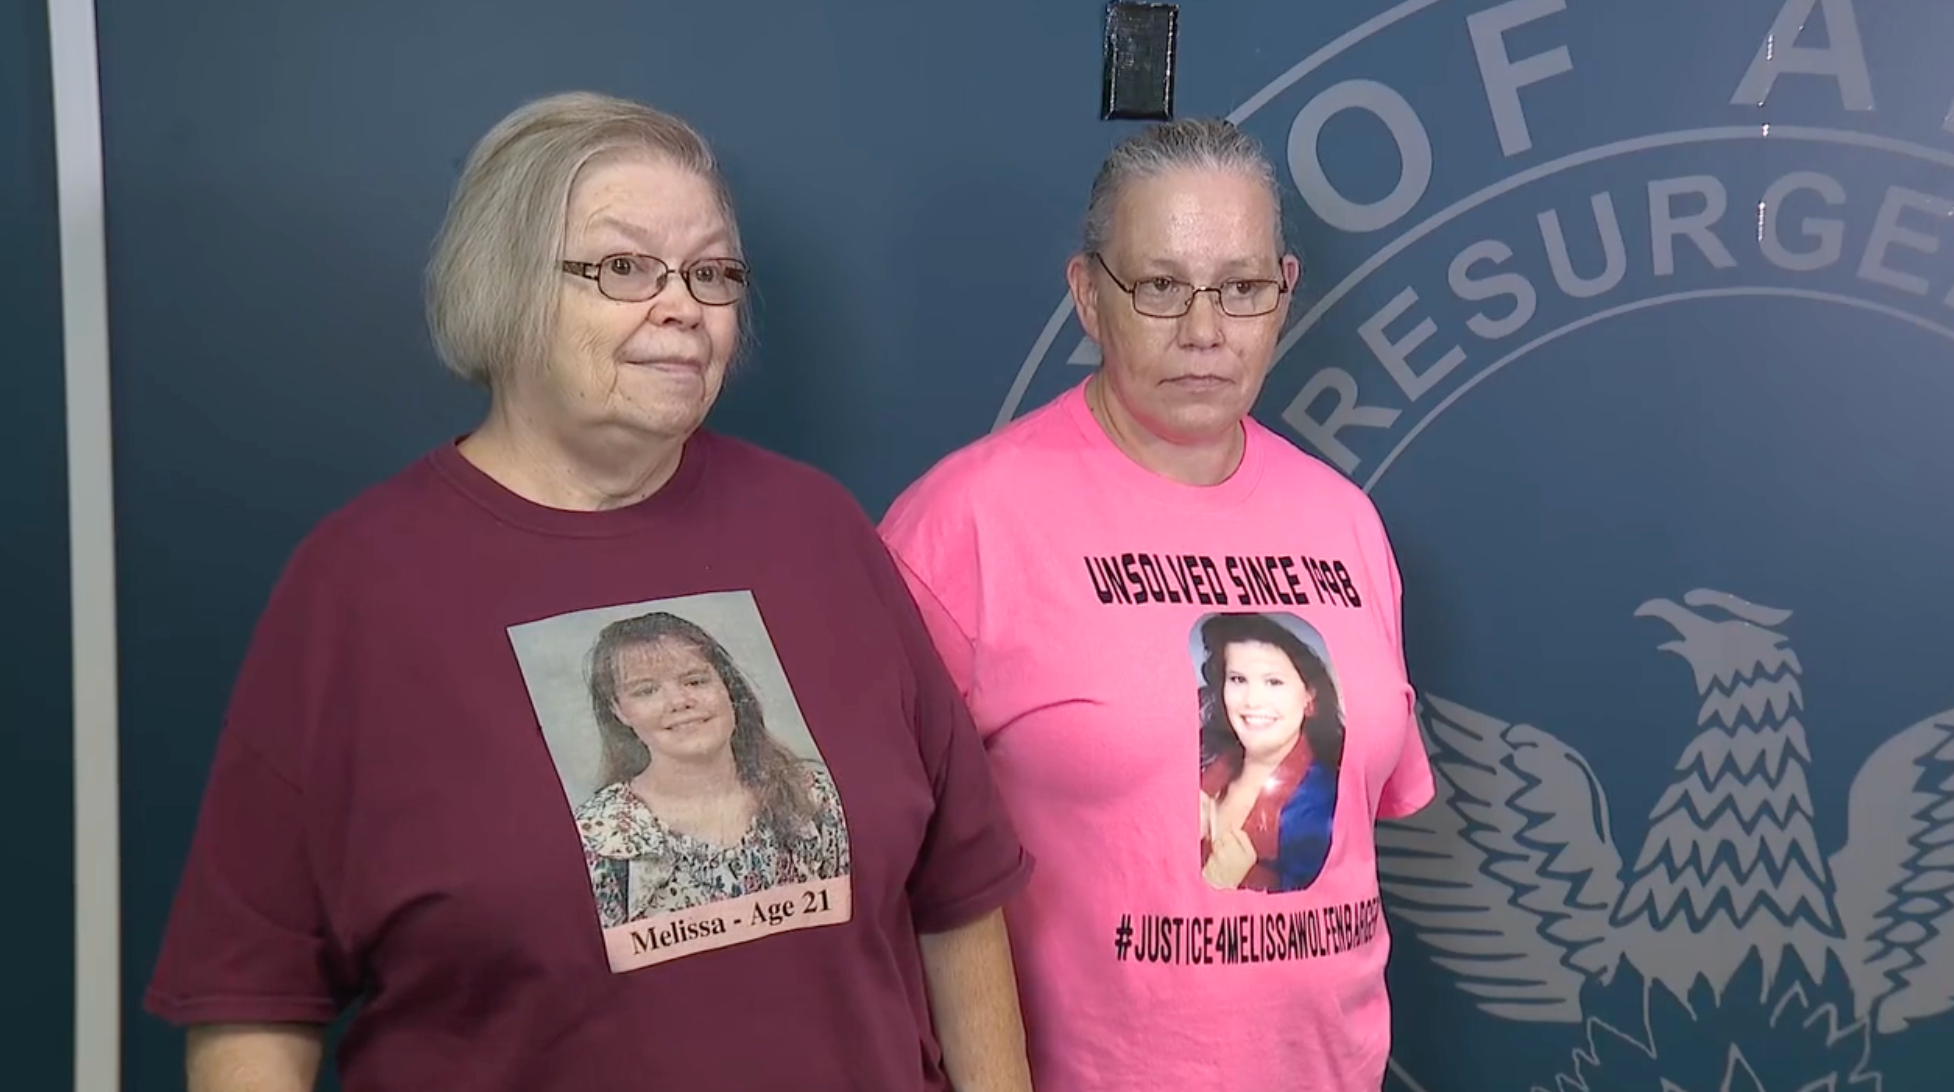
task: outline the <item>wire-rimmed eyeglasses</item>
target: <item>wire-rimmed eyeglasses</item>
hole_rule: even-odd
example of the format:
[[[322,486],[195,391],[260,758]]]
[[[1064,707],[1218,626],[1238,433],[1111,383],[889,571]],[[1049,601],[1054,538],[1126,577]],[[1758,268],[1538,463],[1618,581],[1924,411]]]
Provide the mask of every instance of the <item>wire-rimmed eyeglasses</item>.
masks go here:
[[[1229,278],[1216,285],[1197,286],[1188,282],[1162,276],[1148,277],[1128,286],[1108,265],[1098,252],[1091,255],[1113,282],[1130,297],[1136,312],[1149,317],[1178,318],[1188,314],[1197,295],[1212,292],[1222,312],[1232,317],[1258,317],[1273,312],[1289,288],[1283,280],[1258,278]]]
[[[618,302],[633,303],[649,301],[664,289],[674,271],[685,282],[688,291],[699,303],[712,306],[725,306],[736,302],[747,292],[749,271],[745,262],[730,258],[711,258],[695,260],[676,270],[660,258],[642,254],[619,253],[591,262],[564,260],[560,264],[564,272],[594,281],[603,296]]]

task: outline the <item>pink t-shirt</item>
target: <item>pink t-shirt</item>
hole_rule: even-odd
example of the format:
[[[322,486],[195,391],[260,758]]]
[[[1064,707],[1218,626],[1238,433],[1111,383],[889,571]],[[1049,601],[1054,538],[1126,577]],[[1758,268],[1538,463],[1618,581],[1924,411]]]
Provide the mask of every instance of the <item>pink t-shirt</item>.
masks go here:
[[[1401,651],[1399,572],[1378,515],[1362,491],[1251,420],[1242,465],[1222,485],[1189,487],[1150,474],[1109,443],[1078,388],[945,459],[895,501],[881,528],[979,725],[1014,823],[1042,867],[1009,909],[1039,1092],[1187,1092],[1192,1089],[1376,1092],[1391,1043],[1385,979],[1388,937],[1379,902],[1373,822],[1417,811],[1434,796]]]

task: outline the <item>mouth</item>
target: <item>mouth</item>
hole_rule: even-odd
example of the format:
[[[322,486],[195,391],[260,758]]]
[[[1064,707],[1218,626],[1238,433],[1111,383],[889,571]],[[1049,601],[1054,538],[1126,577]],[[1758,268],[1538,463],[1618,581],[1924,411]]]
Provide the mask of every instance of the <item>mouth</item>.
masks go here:
[[[697,718],[673,724],[668,724],[663,731],[673,734],[681,733],[696,728],[704,727],[709,724],[711,718]]]
[[[1263,732],[1274,728],[1278,723],[1278,719],[1275,715],[1253,714],[1244,714],[1239,717],[1239,722],[1243,728],[1254,732]]]
[[[621,363],[632,369],[688,375],[702,375],[705,369],[705,361],[694,358],[683,357],[679,358],[658,358],[626,359]]]
[[[1205,390],[1220,389],[1232,385],[1232,380],[1224,376],[1212,375],[1186,375],[1167,380],[1169,384],[1185,389],[1196,390]]]

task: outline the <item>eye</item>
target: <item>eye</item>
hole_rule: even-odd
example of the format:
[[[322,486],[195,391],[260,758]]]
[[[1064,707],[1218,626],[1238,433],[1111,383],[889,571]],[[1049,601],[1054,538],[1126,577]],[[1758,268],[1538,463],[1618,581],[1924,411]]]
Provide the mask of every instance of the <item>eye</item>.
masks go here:
[[[608,260],[608,272],[620,276],[631,276],[641,271],[636,260],[629,256],[619,255]]]

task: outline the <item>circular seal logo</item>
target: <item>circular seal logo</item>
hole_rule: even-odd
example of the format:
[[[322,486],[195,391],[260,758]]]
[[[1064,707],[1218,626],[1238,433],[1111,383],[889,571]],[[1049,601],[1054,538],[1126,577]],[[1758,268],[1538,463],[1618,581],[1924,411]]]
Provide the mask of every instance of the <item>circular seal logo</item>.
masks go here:
[[[1954,8],[1920,4],[1868,24],[1856,0],[1752,0],[1720,5],[1408,0],[1378,13],[1352,2],[1297,13],[1296,40],[1317,43],[1340,11],[1347,27],[1231,111],[1284,166],[1291,235],[1304,240],[1305,280],[1256,415],[1369,490],[1391,528],[1405,573],[1408,649],[1440,795],[1421,815],[1379,829],[1398,1032],[1390,1079],[1405,1092],[1665,1090],[1759,1092],[1929,1087],[1945,1081],[1934,1043],[1954,1030],[1954,679],[1946,665],[1954,607],[1944,556],[1954,534],[1945,425],[1954,401],[1954,87],[1937,77],[1954,37]],[[1043,322],[996,415],[997,428],[1076,382],[1098,358],[1064,299]],[[1270,26],[1238,51],[1259,58],[1284,28]]]

